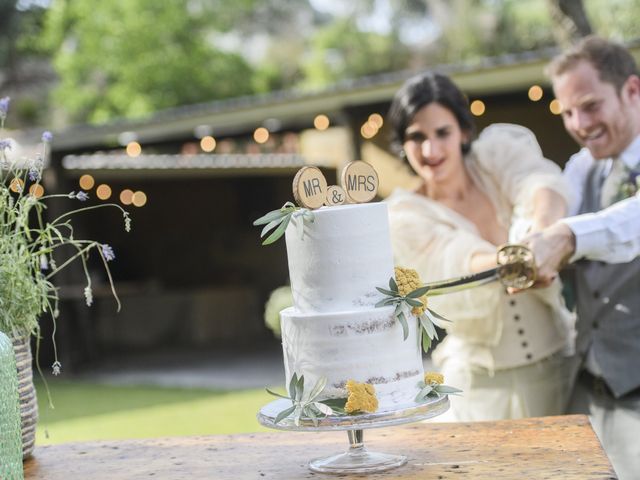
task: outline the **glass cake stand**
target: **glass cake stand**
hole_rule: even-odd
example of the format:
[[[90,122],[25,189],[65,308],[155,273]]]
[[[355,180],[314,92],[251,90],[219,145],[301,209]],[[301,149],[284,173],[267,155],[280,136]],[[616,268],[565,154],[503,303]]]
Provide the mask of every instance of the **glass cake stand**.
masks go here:
[[[297,431],[326,431],[347,430],[349,442],[349,449],[344,453],[316,459],[310,461],[309,468],[314,472],[338,474],[349,474],[378,472],[391,469],[406,464],[407,456],[382,453],[370,452],[365,448],[363,438],[363,429],[380,428],[414,422],[431,418],[444,413],[449,407],[449,399],[446,395],[438,397],[429,397],[423,402],[403,405],[391,410],[379,412],[354,415],[330,416],[318,419],[318,426],[314,425],[311,419],[303,418],[297,426],[291,418],[285,418],[275,425],[275,419],[279,412],[291,406],[291,400],[281,399],[273,401],[261,408],[257,416],[259,423],[266,427],[280,430]]]

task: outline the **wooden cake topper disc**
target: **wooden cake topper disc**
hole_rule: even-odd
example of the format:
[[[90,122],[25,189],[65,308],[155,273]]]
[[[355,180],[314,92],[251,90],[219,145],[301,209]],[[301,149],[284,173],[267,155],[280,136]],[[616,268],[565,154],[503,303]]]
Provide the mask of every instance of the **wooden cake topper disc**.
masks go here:
[[[301,207],[305,207],[311,209],[316,209],[322,206],[326,200],[327,190],[327,182],[321,171],[316,167],[308,166],[300,169],[294,178],[293,183],[293,194],[296,201]]]
[[[328,187],[327,193],[326,200],[325,204],[328,206],[332,206],[341,205],[345,203],[347,199],[346,197],[346,193],[342,187],[334,185]]]
[[[346,165],[342,173],[342,185],[345,190],[348,197],[352,202],[359,203],[369,202],[376,196],[379,183],[377,172],[371,165],[363,161],[355,161]]]

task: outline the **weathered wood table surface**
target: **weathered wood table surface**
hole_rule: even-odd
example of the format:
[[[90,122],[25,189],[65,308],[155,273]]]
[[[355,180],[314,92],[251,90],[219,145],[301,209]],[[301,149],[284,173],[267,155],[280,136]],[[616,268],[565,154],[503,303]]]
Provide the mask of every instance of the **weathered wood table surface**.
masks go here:
[[[346,432],[284,432],[77,443],[37,447],[33,458],[25,462],[25,479],[32,480],[206,479],[275,479],[279,480],[320,478],[425,479],[555,479],[559,480],[616,479],[615,473],[585,415],[572,415],[507,421],[472,423],[420,423],[364,431],[365,444],[369,450],[408,455],[408,464],[383,473],[353,476],[335,476],[313,473],[307,467],[308,460],[346,451],[348,444]]]

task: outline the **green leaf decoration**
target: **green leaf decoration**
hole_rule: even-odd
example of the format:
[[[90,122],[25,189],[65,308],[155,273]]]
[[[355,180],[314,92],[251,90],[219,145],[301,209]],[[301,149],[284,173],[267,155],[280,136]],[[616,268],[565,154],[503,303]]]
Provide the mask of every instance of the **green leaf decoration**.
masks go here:
[[[436,330],[432,321],[429,317],[427,312],[425,311],[419,318],[421,326],[427,335],[430,339],[438,338]]]
[[[256,226],[268,224],[281,218],[288,214],[280,209],[269,212],[263,216],[253,222],[253,225]]]
[[[268,232],[280,225],[282,221],[282,218],[280,218],[268,223],[263,229],[261,232],[260,236],[261,238],[265,236]]]
[[[300,402],[302,401],[304,392],[304,375],[301,375],[298,379],[298,381],[295,386],[295,393],[294,400]]]
[[[422,336],[422,344],[423,350],[424,352],[428,352],[431,347],[432,343],[432,340],[424,330],[423,329]]]
[[[253,226],[265,225],[260,236],[262,239],[268,232],[272,232],[262,243],[262,245],[268,245],[274,243],[283,235],[293,216],[300,220],[296,222],[299,234],[302,238],[304,231],[304,223],[314,223],[314,216],[313,212],[305,208],[296,207],[292,202],[286,202],[280,209],[269,212],[253,222]]]
[[[300,404],[296,404],[295,407],[293,414],[293,418],[295,426],[299,426],[303,411],[303,406]]]
[[[321,400],[321,401],[317,403],[321,403],[328,406],[334,410],[341,409],[343,410],[346,404],[347,400],[347,398],[333,398],[329,399]]]
[[[392,305],[400,303],[401,300],[398,298],[386,298],[376,303],[375,307],[379,307]]]
[[[375,287],[377,291],[378,290],[381,293],[388,296],[401,298],[403,297],[399,297],[398,292],[391,291],[380,287]]]
[[[268,245],[273,243],[277,240],[284,234],[292,216],[288,215],[282,218],[282,220],[277,229],[262,242],[262,245]]]
[[[453,387],[445,385],[439,385],[434,388],[434,389],[437,393],[445,395],[458,395],[464,392],[460,389]]]
[[[433,387],[429,385],[425,385],[420,391],[415,398],[415,401],[418,402],[424,401],[433,390]]]
[[[376,303],[375,306],[377,308],[382,307],[388,305],[389,299],[383,299]]]
[[[402,327],[403,333],[403,340],[407,340],[409,333],[409,329],[407,319],[404,313],[404,312],[401,311],[397,317]]]
[[[315,427],[316,426],[317,427],[319,423],[316,415],[313,408],[309,408],[312,406],[308,406],[302,409],[305,416],[311,419]]]
[[[311,405],[325,416],[328,416],[333,414],[333,408],[328,405],[324,403],[320,402],[315,402]]]
[[[405,297],[405,300],[410,306],[415,307],[422,307],[423,305],[424,304],[420,301],[413,299],[414,298]]]
[[[407,297],[412,298],[417,298],[421,297],[427,293],[430,289],[430,287],[426,286],[422,287],[420,287],[407,294]]]
[[[312,390],[309,396],[309,400],[315,399],[324,389],[326,385],[327,381],[327,377],[323,377],[319,378]]]
[[[417,402],[425,401],[428,397],[433,396],[440,397],[438,396],[453,395],[460,395],[463,391],[459,389],[454,387],[440,384],[426,384],[421,381],[417,385],[420,389],[419,393],[416,395],[415,400]]]
[[[295,400],[296,390],[296,386],[298,382],[298,378],[296,373],[295,371],[291,377],[288,388],[288,392],[291,399],[291,400]]]
[[[440,321],[450,323],[451,321],[440,315],[438,313],[431,309],[427,309],[428,313],[433,316],[435,317]]]
[[[284,395],[277,393],[273,391],[268,388],[265,388],[266,392],[274,396],[285,399],[290,399],[290,398]]]
[[[375,304],[376,308],[395,304],[396,308],[394,312],[394,316],[402,326],[404,340],[408,339],[408,320],[407,318],[410,314],[411,307],[424,307],[424,302],[418,299],[428,294],[430,287],[423,286],[413,290],[405,296],[400,295],[397,283],[393,276],[389,280],[389,289],[379,287],[375,287],[377,291],[387,296]],[[433,339],[438,339],[437,331],[434,325],[441,326],[439,322],[448,322],[450,321],[430,309],[426,308],[423,314],[419,317],[422,334],[418,336],[418,342],[422,341],[422,347],[426,353],[431,347]]]
[[[276,424],[289,416],[293,417],[294,424],[298,426],[302,418],[310,419],[314,425],[318,425],[319,419],[331,415],[346,415],[344,408],[347,398],[329,399],[318,401],[317,398],[325,389],[327,381],[326,377],[321,377],[316,383],[308,396],[304,396],[304,375],[299,376],[294,372],[290,379],[289,388],[290,397],[286,397],[270,390],[267,387],[267,392],[275,396],[291,400],[292,406],[284,410],[278,414],[275,420]]]
[[[276,417],[274,421],[275,424],[277,424],[285,418],[295,411],[296,407],[297,406],[293,405],[292,406],[280,412]]]

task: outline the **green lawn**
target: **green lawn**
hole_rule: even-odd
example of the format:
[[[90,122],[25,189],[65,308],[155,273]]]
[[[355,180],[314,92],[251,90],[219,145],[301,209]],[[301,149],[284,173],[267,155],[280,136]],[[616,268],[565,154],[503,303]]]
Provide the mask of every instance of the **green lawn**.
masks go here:
[[[145,387],[111,386],[54,379],[48,382],[55,409],[49,408],[46,393],[42,381],[36,381],[40,411],[37,439],[39,445],[88,440],[138,438],[183,435],[242,433],[268,430],[257,423],[256,414],[263,405],[274,399],[262,389],[234,391],[223,391]]]

